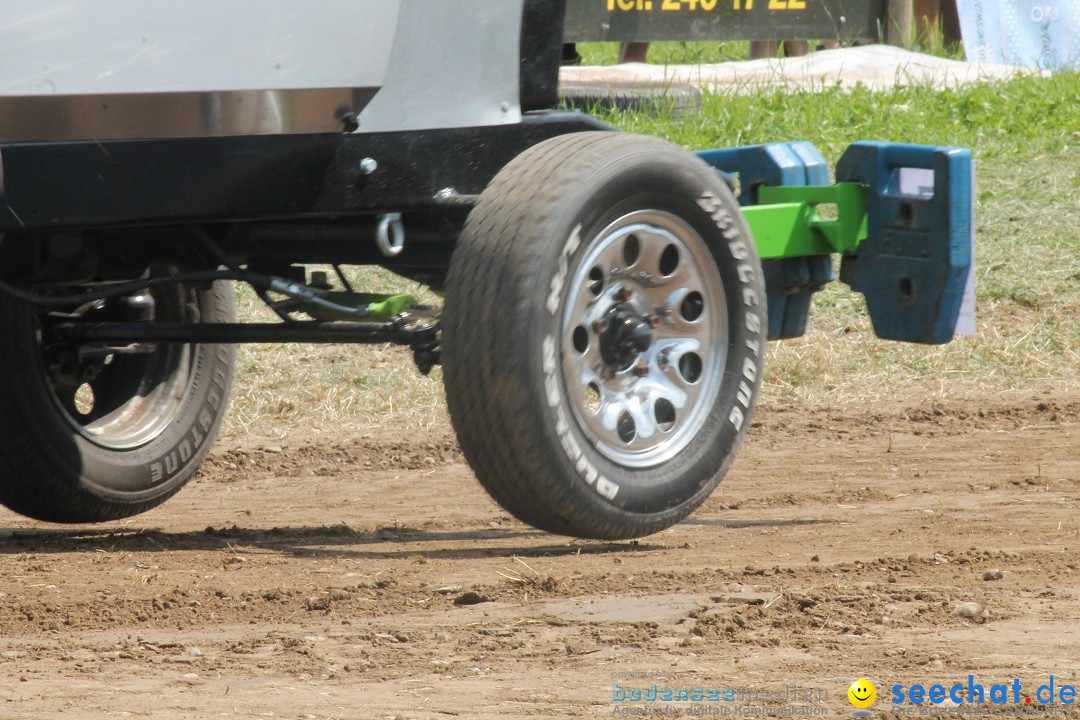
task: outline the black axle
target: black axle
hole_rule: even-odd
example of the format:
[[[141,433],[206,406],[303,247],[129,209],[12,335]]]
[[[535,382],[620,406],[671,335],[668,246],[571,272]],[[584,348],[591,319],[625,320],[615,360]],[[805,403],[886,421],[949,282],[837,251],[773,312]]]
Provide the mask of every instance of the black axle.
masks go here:
[[[414,352],[414,358],[420,371],[426,375],[439,360],[437,327],[433,324],[414,327],[405,326],[398,320],[384,322],[320,321],[306,321],[275,323],[153,323],[142,322],[59,323],[52,330],[62,342],[74,345],[124,343],[314,343],[372,344],[389,343],[409,346]]]
[[[380,343],[411,344],[418,331],[405,329],[393,322],[337,322],[306,321],[283,323],[131,323],[127,322],[103,323],[60,323],[54,328],[58,334],[75,343],[97,342],[198,343]]]

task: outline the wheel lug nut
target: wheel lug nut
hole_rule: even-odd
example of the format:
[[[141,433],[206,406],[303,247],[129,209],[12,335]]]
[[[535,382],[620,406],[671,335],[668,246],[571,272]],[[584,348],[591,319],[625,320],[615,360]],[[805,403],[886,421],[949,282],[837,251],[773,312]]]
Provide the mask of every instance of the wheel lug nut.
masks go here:
[[[614,379],[616,373],[613,367],[608,366],[603,368],[600,373],[601,378],[605,380],[610,380]]]
[[[645,364],[640,364],[635,366],[633,370],[633,374],[638,377],[644,377],[649,375],[649,367]]]
[[[595,332],[599,334],[605,332],[608,327],[606,320],[602,319],[598,319],[592,323],[592,327]]]
[[[657,315],[649,315],[647,319],[648,323],[651,328],[655,329],[660,325],[661,321],[660,317]]]
[[[618,300],[621,302],[625,302],[631,299],[633,292],[630,288],[624,288],[619,291],[618,296]]]

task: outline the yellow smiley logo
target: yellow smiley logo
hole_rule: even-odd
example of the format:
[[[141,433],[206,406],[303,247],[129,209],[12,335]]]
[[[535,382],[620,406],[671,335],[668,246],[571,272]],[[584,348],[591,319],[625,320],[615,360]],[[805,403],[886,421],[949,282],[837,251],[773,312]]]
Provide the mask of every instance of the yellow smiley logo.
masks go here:
[[[851,704],[857,708],[864,709],[873,704],[876,698],[876,689],[874,685],[864,678],[860,678],[851,684],[848,690],[848,697]]]

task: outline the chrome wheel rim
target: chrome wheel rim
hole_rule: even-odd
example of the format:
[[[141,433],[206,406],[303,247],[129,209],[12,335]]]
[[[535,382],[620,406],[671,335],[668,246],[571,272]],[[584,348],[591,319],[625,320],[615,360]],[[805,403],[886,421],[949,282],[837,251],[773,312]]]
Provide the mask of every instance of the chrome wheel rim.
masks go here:
[[[579,426],[590,443],[606,458],[624,467],[643,468],[665,463],[687,447],[705,424],[717,399],[726,364],[728,332],[724,287],[713,256],[697,231],[677,216],[658,210],[639,210],[620,218],[600,232],[584,252],[570,284],[562,324],[562,375]]]
[[[193,369],[192,345],[166,344],[140,347],[135,343],[129,345],[140,351],[128,354],[122,347],[115,354],[103,350],[89,357],[75,357],[69,347],[50,344],[48,327],[59,320],[46,313],[38,316],[38,341],[52,398],[65,421],[88,441],[108,450],[129,450],[147,444],[161,435],[175,419],[186,397]],[[75,316],[85,320],[133,320],[192,321],[198,318],[198,309],[192,291],[178,287],[159,289],[130,297],[91,303],[59,318],[61,322]]]

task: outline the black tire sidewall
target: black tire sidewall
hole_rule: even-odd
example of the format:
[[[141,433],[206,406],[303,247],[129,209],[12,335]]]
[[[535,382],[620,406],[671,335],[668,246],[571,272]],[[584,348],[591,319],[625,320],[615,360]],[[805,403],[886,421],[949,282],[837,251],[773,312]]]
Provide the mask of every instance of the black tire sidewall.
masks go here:
[[[615,160],[584,181],[551,229],[553,241],[538,262],[530,294],[533,299],[526,337],[530,376],[544,380],[532,383],[535,407],[546,416],[542,426],[559,472],[573,480],[576,498],[602,511],[659,517],[697,504],[712,491],[735,454],[754,409],[761,378],[764,347],[765,301],[760,265],[748,230],[730,191],[714,172],[692,155],[671,149],[655,149]],[[688,223],[707,245],[722,281],[728,314],[727,358],[716,403],[691,442],[677,456],[652,468],[632,469],[617,465],[595,450],[577,422],[567,392],[561,365],[563,315],[571,280],[593,238],[610,223],[632,211],[643,209],[666,211]],[[565,267],[557,310],[550,312],[552,287]],[[580,240],[566,258],[578,226]],[[551,346],[555,348],[557,367],[552,371]],[[558,386],[557,398],[551,389]]]

